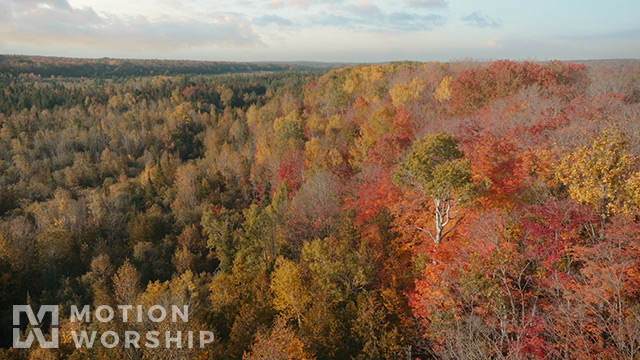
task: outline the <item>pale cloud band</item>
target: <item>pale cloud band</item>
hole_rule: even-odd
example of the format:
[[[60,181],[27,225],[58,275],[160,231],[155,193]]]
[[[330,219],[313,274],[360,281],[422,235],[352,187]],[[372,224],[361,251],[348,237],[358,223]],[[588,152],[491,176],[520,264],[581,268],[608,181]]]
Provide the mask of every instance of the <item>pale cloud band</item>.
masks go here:
[[[314,0],[272,0],[269,4],[254,1],[205,3],[198,0],[159,0],[154,3],[165,11],[143,11],[123,1],[112,0],[113,6],[102,1],[74,0],[0,0],[0,37],[7,43],[44,47],[48,46],[105,49],[110,48],[119,53],[136,50],[158,53],[211,46],[222,48],[263,48],[270,45],[263,41],[264,37],[273,38],[273,32],[280,28],[295,28],[302,29],[330,27],[349,32],[377,33],[395,31],[425,31],[441,26],[446,20],[440,15],[434,13],[429,9],[446,7],[445,0],[405,0],[392,6],[381,6],[370,1],[350,2],[339,0],[326,1]],[[276,35],[280,38],[288,36],[285,31]],[[413,5],[422,9],[408,11]],[[124,12],[117,12],[118,8],[129,10]]]
[[[496,0],[490,3],[454,0],[148,0],[0,0],[0,53],[69,56],[194,59],[251,61],[288,60],[371,62],[394,60],[445,61],[466,58],[578,58],[639,56],[640,42],[637,23],[632,11],[622,11],[621,0],[609,0],[617,4],[600,8],[588,18],[570,11],[543,9],[548,5],[529,2],[516,4],[511,0]],[[609,27],[596,28],[596,23],[610,21]]]
[[[463,21],[468,25],[476,27],[483,28],[489,27],[494,28],[500,27],[503,23],[499,20],[497,20],[485,15],[479,11],[476,11],[462,18]]]
[[[105,15],[99,14],[91,7],[74,8],[65,0],[17,0],[0,0],[0,7],[5,15],[0,26],[0,37],[9,42],[42,45],[50,44],[80,46],[95,48],[115,47],[124,50],[146,49],[156,51],[167,51],[178,48],[184,48],[212,44],[222,44],[232,46],[252,46],[261,44],[260,37],[254,32],[249,21],[241,16],[233,14],[220,14],[212,17],[207,21],[184,18],[161,17],[153,19],[139,15],[127,16],[111,14]]]

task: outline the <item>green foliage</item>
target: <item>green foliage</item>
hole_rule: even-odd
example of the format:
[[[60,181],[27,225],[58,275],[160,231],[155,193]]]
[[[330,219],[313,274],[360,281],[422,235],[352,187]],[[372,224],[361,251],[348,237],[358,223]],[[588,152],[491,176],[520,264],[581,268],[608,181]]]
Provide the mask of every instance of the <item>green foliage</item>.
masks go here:
[[[426,196],[433,200],[435,211],[435,235],[428,230],[421,229],[428,233],[436,244],[437,244],[458,225],[462,217],[458,216],[456,206],[463,205],[471,199],[474,194],[475,189],[470,168],[470,162],[464,158],[464,153],[458,149],[458,142],[452,136],[445,133],[431,134],[415,142],[411,152],[405,161],[399,164],[392,174],[394,182],[398,185],[407,185],[416,189]],[[454,224],[449,223],[456,217]],[[444,229],[449,225],[449,229]]]
[[[212,211],[206,211],[202,217],[201,224],[205,233],[208,237],[207,244],[208,247],[215,250],[216,255],[220,262],[219,266],[222,271],[230,272],[235,256],[237,249],[237,241],[235,237],[234,225],[239,219],[239,215],[227,211],[223,211],[216,214]]]
[[[468,161],[464,161],[464,153],[458,149],[458,142],[452,136],[444,133],[429,135],[416,141],[413,146],[411,152],[405,161],[399,164],[392,176],[397,185],[406,184],[417,188],[429,196],[435,198],[446,198],[450,196],[451,192],[470,182],[471,176]]]
[[[406,185],[414,187],[432,199],[438,199],[444,201],[456,198],[463,200],[469,199],[473,192],[472,176],[469,161],[464,158],[464,153],[458,149],[458,142],[450,135],[443,133],[429,135],[416,141],[411,152],[405,161],[399,164],[393,174],[394,182],[398,185]]]

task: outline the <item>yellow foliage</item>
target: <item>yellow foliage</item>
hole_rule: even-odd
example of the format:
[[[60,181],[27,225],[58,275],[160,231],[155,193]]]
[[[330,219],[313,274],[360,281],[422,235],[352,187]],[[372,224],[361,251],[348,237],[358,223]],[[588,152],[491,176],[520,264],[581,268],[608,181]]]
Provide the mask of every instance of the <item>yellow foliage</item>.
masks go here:
[[[319,169],[328,168],[330,169],[342,163],[343,159],[339,151],[334,148],[328,151],[324,148],[321,142],[318,138],[313,138],[305,144],[305,155],[307,168],[312,168]]]
[[[290,111],[287,115],[283,117],[279,117],[274,120],[273,127],[274,132],[277,140],[282,141],[282,140],[286,141],[292,138],[298,138],[302,135],[301,132],[304,127],[303,120],[297,111]]]
[[[84,330],[86,330],[83,322],[72,322],[71,317],[67,318],[60,318],[59,335],[59,342],[62,344],[73,344],[73,332],[79,333]]]
[[[0,234],[0,259],[8,258],[10,253],[9,252],[6,241],[4,235]]]
[[[264,137],[259,137],[257,140],[256,147],[255,160],[258,165],[262,165],[267,164],[271,155],[272,149],[271,143]]]
[[[247,125],[252,129],[255,129],[261,123],[260,112],[256,106],[257,105],[253,104],[247,109],[246,114]]]
[[[342,163],[343,159],[341,154],[340,153],[337,149],[333,148],[329,152],[327,160],[329,167],[333,168],[334,167]]]
[[[632,171],[638,160],[627,150],[628,140],[625,135],[614,129],[603,131],[598,138],[591,138],[591,143],[589,147],[584,146],[563,158],[559,167],[558,177],[568,188],[570,196],[579,202],[594,206],[603,218],[619,213],[629,213],[632,203],[637,203],[640,186],[640,173]]]
[[[145,189],[149,183],[153,181],[155,179],[156,175],[156,171],[155,166],[153,166],[151,162],[148,162],[145,167],[145,169],[140,176],[140,184],[142,189]]]
[[[39,347],[35,347],[29,354],[28,360],[56,360],[59,358],[55,349],[43,348]]]
[[[305,350],[303,343],[293,329],[290,328],[283,319],[278,319],[272,330],[269,334],[263,332],[259,332],[253,345],[250,353],[244,353],[242,360],[263,360],[268,359],[291,360],[310,360],[316,358]]]
[[[191,119],[189,115],[190,112],[193,111],[191,103],[183,102],[179,104],[178,104],[172,114],[172,117],[177,121],[176,125],[177,125],[181,123],[186,123],[190,122]]]
[[[362,163],[366,158],[368,150],[372,144],[368,142],[366,138],[362,137],[355,138],[354,144],[349,150],[351,156],[350,157],[349,162],[354,168],[359,169]]]
[[[628,178],[625,184],[624,192],[627,197],[627,201],[623,205],[623,213],[630,213],[636,211],[640,208],[640,171],[636,171]]]
[[[420,92],[425,89],[425,84],[421,79],[416,77],[409,83],[399,83],[395,85],[389,92],[392,99],[393,105],[397,107],[402,106],[408,102],[408,101],[417,99],[420,95]]]
[[[299,269],[295,262],[280,257],[276,261],[276,268],[272,274],[271,287],[274,296],[273,301],[275,309],[280,312],[283,317],[287,319],[297,319],[299,324],[301,321],[301,316],[306,307],[310,304],[311,298],[303,283]]]
[[[324,132],[327,125],[327,120],[318,114],[317,113],[313,113],[308,116],[307,121],[307,126],[312,133],[322,133]]]
[[[142,293],[140,298],[141,304],[151,306],[158,304],[167,292],[168,288],[168,282],[160,282],[159,280],[155,280],[157,281],[151,282],[147,285],[146,290]]]
[[[452,77],[448,76],[443,78],[438,87],[434,92],[434,98],[442,102],[447,101],[451,98],[451,87]]]
[[[334,116],[330,118],[328,124],[327,124],[325,129],[325,133],[328,137],[333,131],[339,132],[341,128],[341,120],[339,116],[338,115],[334,115]]]
[[[350,94],[358,93],[359,92],[370,83],[384,79],[385,73],[384,68],[380,65],[363,65],[351,69],[345,80],[343,87],[344,91]]]
[[[375,143],[377,139],[386,134],[392,132],[393,128],[393,111],[387,106],[378,109],[372,113],[368,120],[368,123],[364,124],[361,129],[361,137],[354,139],[354,144],[350,149],[351,158],[350,162],[352,166],[359,168],[360,164],[366,157],[369,150]]]
[[[347,69],[348,72],[343,83],[342,89],[346,94],[356,95],[358,94],[368,102],[375,103],[379,101],[380,95],[386,91],[386,83],[384,79],[388,69],[387,67],[379,65],[363,65]]]
[[[319,139],[315,137],[305,143],[305,158],[309,163],[309,168],[316,164],[319,165],[321,161],[323,150],[322,144]]]
[[[240,295],[237,289],[233,275],[222,272],[218,272],[211,281],[209,298],[211,302],[211,308],[215,311],[220,311],[226,307],[230,306],[237,302],[240,296]]]

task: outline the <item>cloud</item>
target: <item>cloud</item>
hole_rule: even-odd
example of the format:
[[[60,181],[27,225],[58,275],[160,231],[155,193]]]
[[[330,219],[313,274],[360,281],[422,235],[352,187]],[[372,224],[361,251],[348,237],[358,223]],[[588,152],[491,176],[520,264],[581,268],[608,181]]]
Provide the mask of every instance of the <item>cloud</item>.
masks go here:
[[[309,3],[305,0],[291,0],[291,3],[293,6],[305,9],[309,7]]]
[[[0,38],[16,44],[62,47],[66,46],[107,49],[116,52],[141,50],[167,52],[209,45],[240,46],[253,46],[261,44],[260,38],[253,30],[250,22],[241,15],[230,13],[220,13],[205,19],[162,17],[152,19],[144,16],[100,15],[90,7],[74,8],[65,0],[0,0],[0,8],[7,7],[10,14],[0,27]]]
[[[415,7],[428,8],[432,9],[445,8],[449,5],[448,4],[446,0],[405,0],[405,3]]]
[[[606,38],[623,39],[640,40],[640,28],[629,30],[614,32],[606,33],[602,35],[602,36]]]
[[[347,9],[353,13],[361,16],[365,16],[371,19],[374,18],[379,18],[383,17],[383,13],[380,8],[369,0],[364,0],[357,4],[351,4],[347,6]]]
[[[491,48],[502,48],[503,46],[500,40],[500,39],[495,38],[487,41],[487,46]]]
[[[421,15],[413,13],[399,12],[390,15],[388,20],[393,29],[408,30],[430,30],[444,24],[444,17],[435,14]]]
[[[587,41],[600,40],[640,40],[640,28],[633,29],[620,31],[611,32],[597,33],[585,35],[562,35],[556,36],[559,38],[575,41],[577,40],[579,41],[583,40]]]
[[[71,9],[71,7],[67,0],[4,0],[3,3],[7,4],[11,7],[12,6],[26,8],[36,8],[40,7],[45,8],[68,9]]]
[[[311,5],[318,6],[335,5],[344,3],[344,0],[305,0],[305,2]],[[292,0],[293,3],[297,0]]]
[[[350,14],[324,13],[308,18],[307,23],[313,25],[337,27],[352,31],[374,32],[395,31],[416,31],[431,30],[444,24],[445,20],[442,16],[435,14],[422,14],[406,12],[402,12],[386,13],[375,6],[363,12],[351,8]]]
[[[281,0],[271,0],[269,3],[269,7],[274,8],[283,8],[285,5],[283,1]]]
[[[261,26],[267,26],[272,24],[278,26],[285,27],[295,25],[292,21],[286,18],[276,15],[264,15],[253,19],[251,23]]]
[[[462,18],[462,19],[467,25],[475,27],[484,28],[488,27],[495,28],[499,27],[503,24],[500,20],[496,20],[484,15],[480,11],[476,11]]]
[[[295,8],[300,9],[307,10],[311,8],[339,4],[344,2],[344,0],[270,0],[267,5],[268,8],[273,9],[280,9]],[[259,7],[262,3],[258,2],[252,5],[253,8]],[[230,3],[230,6],[236,5],[239,3],[236,1]]]

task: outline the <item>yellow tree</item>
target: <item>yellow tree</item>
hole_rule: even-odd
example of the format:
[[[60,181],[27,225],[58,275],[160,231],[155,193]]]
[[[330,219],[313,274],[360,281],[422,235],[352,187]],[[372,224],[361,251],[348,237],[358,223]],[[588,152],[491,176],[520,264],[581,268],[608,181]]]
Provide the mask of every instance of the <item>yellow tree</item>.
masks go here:
[[[447,101],[451,98],[451,87],[452,77],[448,76],[443,78],[438,87],[434,92],[434,98],[442,102]]]
[[[352,166],[357,168],[361,167],[362,163],[366,158],[369,150],[381,136],[393,132],[393,122],[394,112],[392,108],[388,106],[382,106],[374,111],[369,117],[367,122],[361,126],[360,133],[361,136],[355,139],[354,144],[350,149],[351,159],[349,160]]]
[[[591,139],[589,147],[583,146],[563,158],[559,166],[558,177],[567,188],[570,196],[577,201],[593,206],[602,218],[603,223],[612,215],[620,213],[629,213],[638,203],[640,192],[640,172],[636,170],[637,158],[627,150],[629,141],[627,136],[615,129],[604,130],[598,137]]]
[[[270,334],[259,332],[253,345],[250,352],[243,355],[243,360],[310,360],[316,358],[304,349],[304,345],[293,329],[287,326],[285,320],[279,319],[276,323]]]
[[[311,298],[308,291],[303,284],[299,268],[293,261],[281,257],[276,260],[276,267],[272,275],[271,288],[273,295],[274,308],[286,319],[296,318],[299,326],[301,326],[302,314],[311,302]]]
[[[419,78],[417,77],[412,79],[412,81],[408,83],[399,83],[393,86],[389,93],[391,97],[393,105],[397,107],[402,106],[409,101],[414,100],[420,97],[421,90],[424,90],[425,86],[424,82]]]

